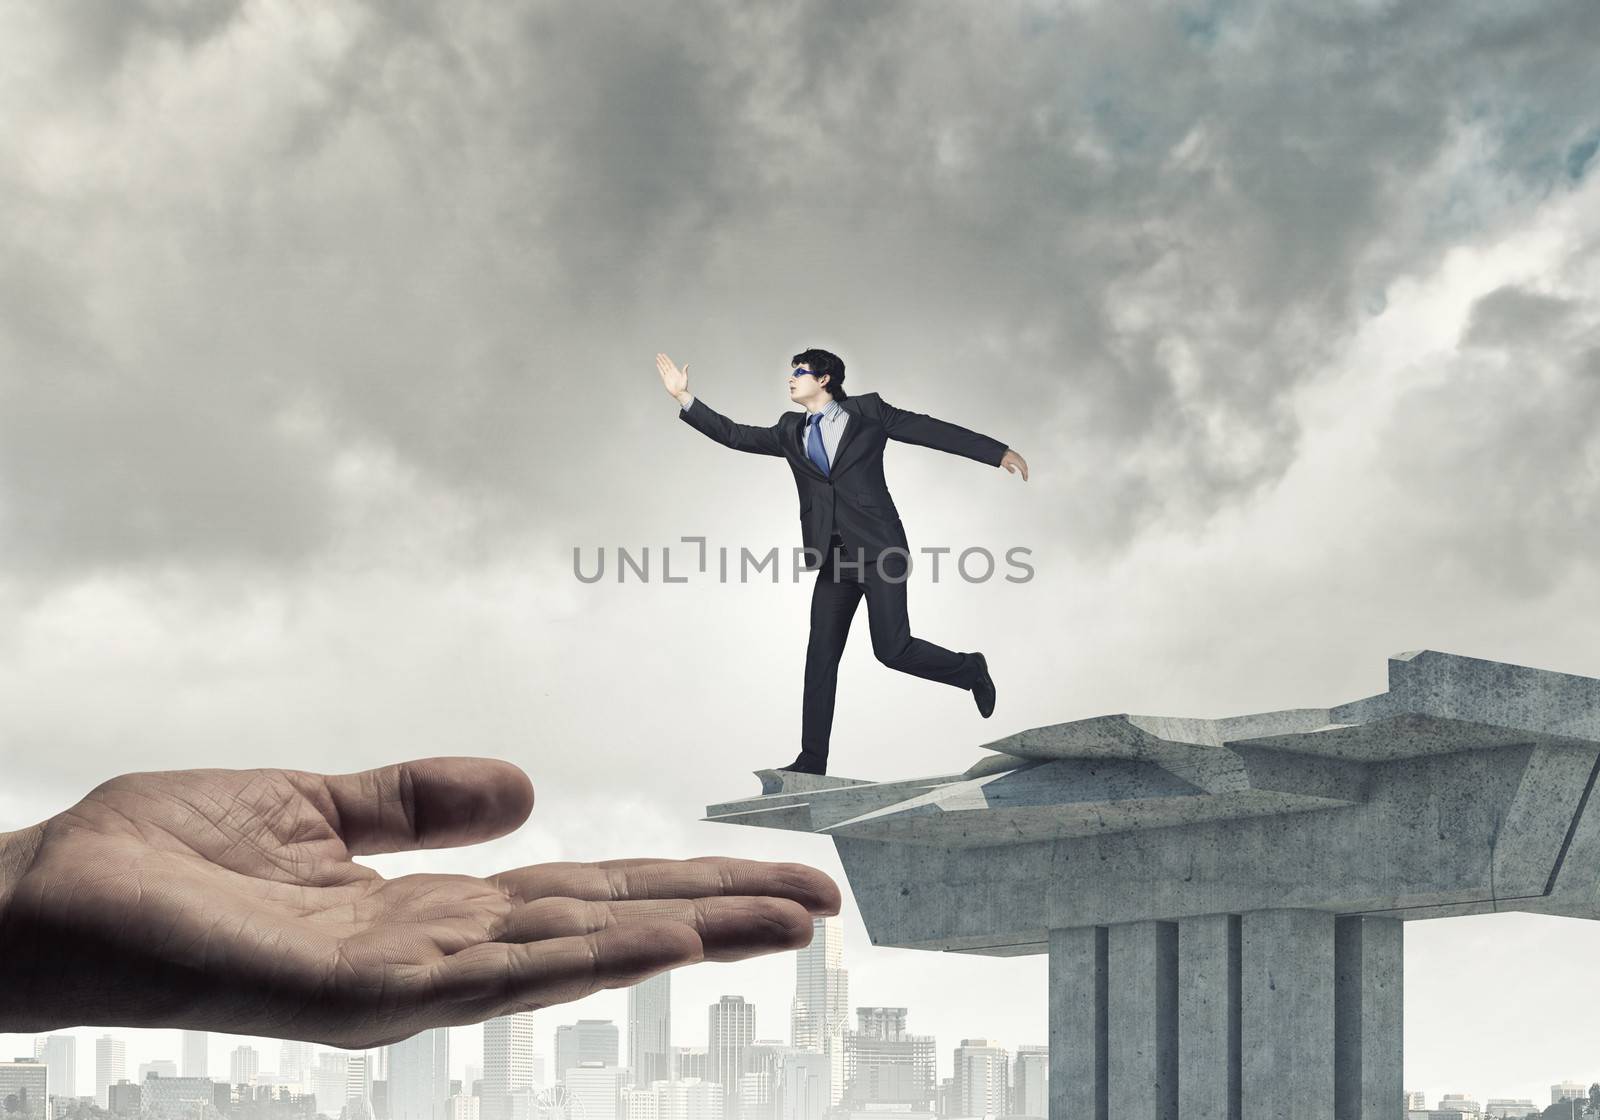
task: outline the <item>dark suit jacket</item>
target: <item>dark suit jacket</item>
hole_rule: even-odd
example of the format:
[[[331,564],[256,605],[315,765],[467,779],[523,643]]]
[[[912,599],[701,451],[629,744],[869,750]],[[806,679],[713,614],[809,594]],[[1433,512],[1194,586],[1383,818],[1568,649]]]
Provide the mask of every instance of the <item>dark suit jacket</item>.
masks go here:
[[[892,406],[872,392],[838,401],[849,414],[828,475],[815,465],[805,453],[802,443],[806,412],[787,411],[769,428],[733,422],[694,397],[689,408],[680,410],[680,418],[714,440],[736,450],[786,458],[797,484],[807,569],[817,567],[834,531],[839,534],[852,561],[858,549],[871,561],[885,548],[910,549],[883,474],[883,453],[888,439],[926,446],[998,467],[1006,450],[1006,444],[954,424]]]

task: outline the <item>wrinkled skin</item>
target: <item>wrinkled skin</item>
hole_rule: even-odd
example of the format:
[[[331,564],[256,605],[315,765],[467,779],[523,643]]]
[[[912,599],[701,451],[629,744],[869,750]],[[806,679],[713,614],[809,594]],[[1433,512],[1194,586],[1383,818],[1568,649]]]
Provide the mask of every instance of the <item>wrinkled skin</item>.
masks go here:
[[[352,855],[477,843],[513,831],[532,810],[533,788],[520,768],[485,758],[432,758],[342,776],[273,769],[128,773],[102,784],[74,806],[34,827],[0,837],[0,1032],[36,1032],[79,1024],[204,1029],[364,1048],[404,1039],[425,1028],[466,1023],[579,998],[599,989],[630,985],[666,968],[799,948],[810,942],[813,916],[839,912],[839,891],[828,875],[804,865],[707,857],[529,865],[488,876],[418,874],[389,879],[351,860]]]

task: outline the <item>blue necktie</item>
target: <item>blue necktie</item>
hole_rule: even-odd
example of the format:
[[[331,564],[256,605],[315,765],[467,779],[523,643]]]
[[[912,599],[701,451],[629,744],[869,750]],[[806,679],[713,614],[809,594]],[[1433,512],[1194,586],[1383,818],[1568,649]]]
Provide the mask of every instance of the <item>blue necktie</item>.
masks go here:
[[[812,462],[823,472],[825,476],[829,474],[829,465],[826,453],[824,448],[819,425],[823,414],[819,412],[812,414],[809,418],[809,431],[807,443],[807,453]]]

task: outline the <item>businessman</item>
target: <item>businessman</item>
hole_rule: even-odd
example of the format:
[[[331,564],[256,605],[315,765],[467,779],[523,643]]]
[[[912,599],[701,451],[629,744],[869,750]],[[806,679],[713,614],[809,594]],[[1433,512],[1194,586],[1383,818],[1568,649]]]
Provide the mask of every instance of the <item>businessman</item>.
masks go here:
[[[911,635],[905,597],[910,547],[883,475],[883,452],[889,439],[930,447],[1028,476],[1024,458],[995,439],[944,421],[896,408],[873,393],[851,396],[844,390],[845,365],[834,353],[810,348],[793,357],[787,379],[789,398],[805,410],[785,412],[770,428],[737,423],[716,412],[689,392],[687,374],[660,352],[656,360],[664,387],[680,404],[680,418],[714,440],[733,449],[786,459],[798,487],[806,570],[816,569],[803,690],[801,748],[797,758],[781,770],[825,774],[835,703],[838,668],[856,606],[865,597],[875,657],[889,667],[972,692],[980,715],[989,718],[997,696],[983,653],[957,653]]]

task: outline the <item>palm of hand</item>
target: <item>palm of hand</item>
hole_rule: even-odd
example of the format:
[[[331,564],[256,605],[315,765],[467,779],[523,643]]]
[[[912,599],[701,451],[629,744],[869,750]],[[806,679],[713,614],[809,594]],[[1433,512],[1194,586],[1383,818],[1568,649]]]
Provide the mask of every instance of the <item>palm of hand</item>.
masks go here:
[[[687,389],[687,364],[681,370],[663,353],[658,352],[657,357],[658,372],[669,395],[675,395]]]
[[[487,759],[432,759],[351,775],[328,776],[289,770],[201,770],[130,774],[111,780],[45,824],[37,852],[0,919],[12,964],[0,964],[0,987],[14,990],[6,1011],[49,1005],[62,1022],[200,1028],[362,1047],[396,1041],[431,1026],[465,1023],[574,998],[707,957],[730,958],[803,945],[810,938],[810,909],[837,912],[837,888],[811,868],[719,859],[535,865],[488,877],[423,873],[388,879],[351,859],[356,854],[474,842],[511,831],[531,809],[532,791],[520,769]]]

